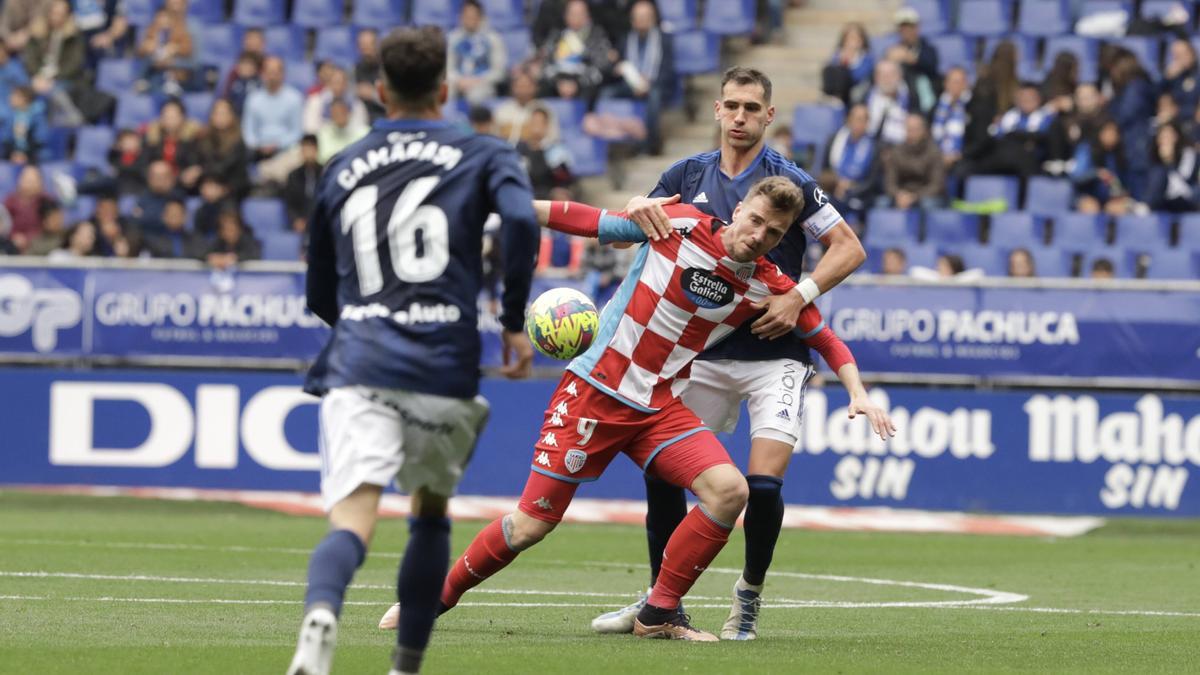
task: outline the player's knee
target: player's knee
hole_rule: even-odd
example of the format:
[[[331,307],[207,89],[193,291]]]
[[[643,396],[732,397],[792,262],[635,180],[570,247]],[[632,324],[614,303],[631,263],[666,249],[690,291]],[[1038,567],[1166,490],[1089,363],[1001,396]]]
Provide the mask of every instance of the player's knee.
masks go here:
[[[732,465],[721,465],[706,471],[696,482],[695,492],[705,506],[712,514],[722,518],[734,519],[745,508],[749,495],[749,489],[745,478],[737,468]]]
[[[506,541],[510,548],[515,551],[522,551],[540,542],[556,527],[557,523],[549,522],[534,518],[518,511],[505,517],[503,525]]]

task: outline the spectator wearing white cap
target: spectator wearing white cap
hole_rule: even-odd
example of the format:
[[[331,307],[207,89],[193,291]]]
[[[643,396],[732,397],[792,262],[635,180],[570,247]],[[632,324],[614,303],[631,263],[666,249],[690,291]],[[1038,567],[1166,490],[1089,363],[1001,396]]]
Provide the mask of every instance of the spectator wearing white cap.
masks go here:
[[[894,18],[901,46],[906,50],[901,61],[907,79],[913,71],[927,77],[936,86],[940,79],[939,66],[939,55],[935,46],[923,37],[920,32],[920,16],[913,7],[904,7],[896,11]]]

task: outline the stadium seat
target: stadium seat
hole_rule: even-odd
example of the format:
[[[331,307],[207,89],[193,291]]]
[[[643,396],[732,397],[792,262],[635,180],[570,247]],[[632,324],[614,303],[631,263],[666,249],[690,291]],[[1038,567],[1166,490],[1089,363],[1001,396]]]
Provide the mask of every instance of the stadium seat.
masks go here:
[[[154,16],[163,4],[163,0],[124,0],[123,5],[123,12],[128,23],[134,26],[145,26],[152,23]]]
[[[64,200],[69,197],[59,190],[59,178],[66,177],[77,181],[81,176],[81,169],[72,161],[62,161],[44,162],[39,165],[41,170],[45,187],[48,192],[60,200]]]
[[[1033,259],[1036,274],[1040,277],[1071,277],[1073,255],[1056,247],[1026,247]]]
[[[287,231],[287,219],[286,210],[282,200],[271,198],[262,198],[252,197],[243,201],[241,207],[241,213],[243,220],[258,236],[263,237],[267,233],[275,233]]]
[[[96,198],[89,195],[80,195],[69,205],[67,216],[69,225],[85,220],[91,219],[95,211]]]
[[[597,101],[594,110],[596,114],[636,120],[641,121],[645,119],[645,103],[634,99],[612,98],[602,98]],[[637,140],[632,137],[628,136],[622,138],[607,138],[611,141],[626,142]]]
[[[115,139],[115,131],[109,126],[84,126],[79,128],[76,137],[76,142],[74,158],[77,163],[86,168],[93,168],[103,171],[109,170],[108,153]]]
[[[894,32],[884,34],[880,36],[871,38],[870,50],[873,57],[876,62],[882,61],[888,48],[900,42],[899,35]]]
[[[843,123],[845,112],[843,107],[817,104],[798,105],[793,113],[792,125],[793,139],[793,149],[812,147],[814,160],[810,168],[814,171],[820,171],[823,164],[826,144]]]
[[[7,161],[0,160],[0,193],[7,195],[14,190],[17,182],[17,176],[21,167],[17,165]]]
[[[1074,197],[1073,186],[1070,180],[1043,176],[1032,176],[1028,182],[1024,210],[1039,216],[1054,216],[1071,210]]]
[[[1101,258],[1107,259],[1113,264],[1115,276],[1119,278],[1133,278],[1134,274],[1133,260],[1126,249],[1113,246],[1106,246],[1092,249],[1083,253],[1083,261],[1080,270],[1080,277],[1089,277],[1094,263]]]
[[[418,26],[425,25],[435,25],[447,30],[457,25],[461,4],[460,0],[412,0],[412,12],[411,23]]]
[[[1010,11],[1011,6],[1004,0],[962,0],[959,10],[958,32],[970,36],[989,36],[1005,34],[1011,30]]]
[[[285,80],[287,84],[296,88],[303,94],[316,82],[316,75],[315,68],[312,62],[306,61],[288,61],[285,66]]]
[[[562,139],[572,156],[571,169],[573,174],[580,177],[604,175],[607,171],[607,144],[603,141],[578,131],[577,133],[564,133]]]
[[[755,0],[722,0],[718,2],[706,2],[702,24],[705,30],[718,35],[745,35],[754,31],[756,18],[756,5]]]
[[[1136,215],[1130,214],[1117,217],[1115,221],[1115,244],[1139,252],[1148,252],[1168,247],[1169,231],[1170,222],[1169,218],[1154,214]]]
[[[936,244],[979,243],[979,217],[974,214],[968,214],[953,210],[940,209],[926,212],[925,217],[925,230],[924,241]]]
[[[206,24],[215,24],[225,22],[226,18],[224,8],[224,2],[215,2],[199,0],[195,0],[188,5],[187,15],[190,20]]]
[[[919,225],[919,212],[912,210],[886,209],[872,209],[867,213],[865,241],[876,247],[887,247],[894,246],[905,247],[915,244],[919,241],[918,233]]]
[[[54,161],[67,159],[75,131],[73,127],[51,126],[47,130],[45,143],[37,154],[38,161]]]
[[[286,62],[305,60],[305,30],[289,23],[275,26],[269,26],[263,30],[264,43],[266,53],[282,58]],[[318,32],[318,42],[320,39],[320,35],[332,30],[336,30],[339,26],[333,26]]]
[[[317,32],[313,54],[313,58],[318,61],[331,61],[347,69],[353,68],[358,56],[356,40],[357,30],[350,26],[341,25],[327,27]]]
[[[1053,245],[1071,252],[1083,252],[1103,245],[1104,239],[1103,231],[1104,225],[1103,217],[1099,214],[1068,213],[1057,216],[1054,220],[1053,233]]]
[[[524,6],[522,0],[482,0],[481,3],[490,26],[498,30],[504,30],[513,29],[525,26]]]
[[[407,7],[404,0],[353,0],[352,23],[359,26],[368,27],[392,27],[402,24],[407,13]]]
[[[140,94],[126,93],[118,98],[114,122],[118,129],[135,129],[155,119],[158,113],[158,104],[153,96]]]
[[[994,246],[1005,248],[1025,247],[1029,248],[1042,246],[1044,241],[1044,219],[1027,212],[1010,212],[993,215],[991,219],[989,233],[989,243]]]
[[[950,19],[945,0],[908,0],[904,4],[917,12],[920,18],[920,31],[927,35],[936,35],[950,31]]]
[[[302,243],[302,236],[298,233],[288,230],[270,231],[256,230],[255,234],[262,244],[262,259],[276,261],[296,261],[300,259]]]
[[[911,245],[901,247],[905,252],[906,257],[909,269],[917,266],[935,269],[937,264],[938,252],[936,246],[932,244],[909,244]]]
[[[188,93],[183,96],[183,102],[186,113],[188,117],[202,122],[206,122],[215,98],[213,92],[197,92],[193,93]]]
[[[973,77],[975,72],[975,62],[970,42],[966,37],[956,34],[937,35],[929,39],[935,48],[939,56],[939,71],[943,75],[953,67],[963,67],[967,72],[969,77]]]
[[[542,99],[542,103],[552,110],[564,136],[569,135],[573,132],[580,132],[582,128],[582,122],[587,107],[581,99],[568,99],[552,97]]]
[[[695,29],[695,18],[698,14],[696,0],[658,0],[657,4],[663,29],[666,32],[675,32]]]
[[[221,23],[210,25],[204,25],[199,31],[198,38],[197,61],[203,65],[221,66],[230,62],[240,51],[242,35],[242,27],[227,23]]]
[[[996,247],[975,243],[970,243],[951,248],[941,248],[946,253],[958,254],[962,259],[967,269],[980,269],[988,276],[1007,276],[1007,263],[1008,255],[1006,251]]]
[[[500,32],[500,36],[505,45],[508,63],[514,65],[522,62],[533,55],[535,47],[532,43],[530,29],[524,27]]]
[[[1161,79],[1161,69],[1160,69],[1162,45],[1158,37],[1148,36],[1127,36],[1114,41],[1114,43],[1129,50],[1135,54],[1143,67],[1153,80]]]
[[[132,89],[133,83],[137,80],[140,70],[138,63],[133,59],[103,59],[97,64],[95,85],[98,90],[117,96],[129,93]]]
[[[1142,0],[1140,7],[1140,15],[1143,19],[1152,20],[1157,19],[1165,15],[1171,11],[1176,7],[1182,7],[1187,13],[1188,19],[1185,25],[1190,27],[1195,15],[1195,9],[1192,2],[1183,2],[1179,0]]]
[[[344,14],[344,0],[294,0],[292,7],[291,23],[307,28],[317,29],[342,24]]]
[[[134,194],[128,194],[122,195],[118,198],[118,206],[119,214],[123,216],[131,216],[137,204],[139,196]]]
[[[1177,246],[1182,249],[1200,252],[1200,213],[1190,213],[1181,215],[1179,220],[1178,239]]]
[[[1200,277],[1200,262],[1197,258],[1197,254],[1192,251],[1183,250],[1163,249],[1150,254],[1150,259],[1145,278],[1154,279],[1187,279],[1194,280]]]
[[[1018,207],[1019,183],[1017,178],[1009,176],[974,175],[967,178],[964,197],[966,202],[978,202],[1002,199],[1006,201],[1008,210],[1014,210]]]
[[[1060,35],[1046,39],[1045,51],[1043,61],[1048,66],[1053,63],[1055,57],[1059,52],[1066,51],[1075,54],[1079,62],[1079,81],[1084,82],[1094,82],[1098,77],[1099,41],[1093,38],[1073,35]]]
[[[1072,32],[1068,3],[1063,0],[1026,0],[1020,3],[1017,32],[1027,35],[1044,37]]]
[[[250,27],[264,27],[284,23],[284,0],[235,0],[233,15],[233,21],[240,25]]]
[[[716,35],[702,30],[677,32],[673,36],[675,72],[680,75],[691,75],[715,72],[720,69],[719,56],[719,43]]]

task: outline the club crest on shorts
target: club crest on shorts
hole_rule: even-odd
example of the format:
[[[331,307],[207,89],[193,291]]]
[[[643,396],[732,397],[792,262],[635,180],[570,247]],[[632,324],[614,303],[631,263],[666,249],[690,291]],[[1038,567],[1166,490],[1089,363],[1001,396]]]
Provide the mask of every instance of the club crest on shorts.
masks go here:
[[[565,454],[564,463],[568,471],[573,474],[581,470],[586,462],[587,456],[585,452],[579,449],[571,449]]]

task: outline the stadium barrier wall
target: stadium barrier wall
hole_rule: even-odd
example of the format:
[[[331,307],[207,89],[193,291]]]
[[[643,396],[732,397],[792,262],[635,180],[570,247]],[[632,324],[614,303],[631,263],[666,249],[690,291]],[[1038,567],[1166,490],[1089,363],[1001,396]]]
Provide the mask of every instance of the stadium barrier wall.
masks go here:
[[[857,274],[818,302],[829,323],[853,350],[864,374],[878,382],[1072,386],[1196,390],[1200,380],[1200,282],[1123,281],[1097,286],[1088,280],[1029,280],[991,279],[970,283],[933,283]],[[82,267],[50,265],[40,260],[6,259],[0,270],[0,362],[62,362],[99,364],[299,369],[311,360],[324,343],[329,330],[305,309],[302,265],[259,262],[231,272],[212,271],[198,263],[171,261],[97,261]],[[484,367],[500,364],[499,324],[489,313],[480,312]],[[560,279],[537,279],[534,292],[565,284],[588,291],[583,282]],[[550,373],[562,365],[538,355],[538,364]]]
[[[1000,392],[876,386],[871,395],[892,412],[900,434],[886,445],[870,436],[864,419],[847,420],[842,390],[811,388],[806,399],[804,435],[783,487],[788,503],[1028,513],[1200,516],[1200,485],[1193,484],[1200,470],[1200,396],[1066,392],[1026,389]],[[318,490],[320,461],[317,455],[316,400],[299,391],[299,375],[234,371],[109,370],[81,371],[29,367],[0,369],[0,404],[4,433],[0,446],[0,485],[100,485],[306,491]],[[514,382],[488,379],[482,390],[494,413],[460,487],[463,494],[499,496],[519,495],[529,470],[534,440],[555,382],[544,380]],[[618,457],[602,480],[581,486],[581,497],[642,499],[640,471],[630,462]],[[744,418],[735,432],[722,436],[735,460],[744,465],[749,436]]]

